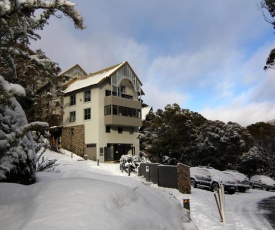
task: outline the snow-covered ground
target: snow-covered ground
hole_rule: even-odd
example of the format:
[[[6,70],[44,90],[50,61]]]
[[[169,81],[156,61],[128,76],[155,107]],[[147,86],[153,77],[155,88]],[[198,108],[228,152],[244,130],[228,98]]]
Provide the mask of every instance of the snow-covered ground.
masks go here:
[[[202,189],[192,189],[192,194],[181,194],[175,189],[163,188],[151,183],[147,183],[144,179],[132,174],[130,178],[126,173],[121,173],[118,164],[99,163],[89,160],[85,161],[74,154],[72,159],[71,154],[66,151],[60,154],[48,151],[44,154],[50,158],[58,159],[56,169],[60,173],[50,172],[38,173],[37,177],[38,183],[28,186],[5,183],[0,183],[0,230],[13,230],[78,229],[111,229],[170,229],[226,229],[231,230],[239,229],[243,230],[254,229],[273,229],[265,220],[257,208],[257,202],[265,198],[275,196],[275,192],[268,192],[254,189],[246,193],[238,193],[231,195],[225,195],[225,224],[221,222],[215,201],[213,193]],[[181,207],[183,199],[190,199],[191,218],[192,222],[188,222],[187,211]]]

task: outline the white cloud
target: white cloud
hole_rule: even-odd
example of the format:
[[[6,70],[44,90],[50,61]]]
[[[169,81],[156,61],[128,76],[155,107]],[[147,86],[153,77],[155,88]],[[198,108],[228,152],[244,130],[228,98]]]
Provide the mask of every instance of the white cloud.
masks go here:
[[[273,30],[271,26],[265,22],[257,8],[258,0],[251,0],[222,2],[215,0],[206,3],[199,1],[186,1],[174,0],[168,3],[161,1],[156,5],[156,1],[146,2],[141,0],[128,2],[122,1],[110,2],[105,0],[99,1],[82,1],[76,0],[78,7],[83,14],[88,29],[81,31],[75,30],[71,21],[65,18],[61,20],[52,19],[50,25],[41,32],[42,38],[41,42],[35,42],[33,47],[40,48],[54,61],[58,62],[63,70],[65,70],[78,62],[87,72],[93,72],[124,61],[128,61],[142,81],[145,94],[144,102],[152,106],[156,109],[162,109],[168,104],[177,103],[181,106],[186,105],[209,105],[203,112],[210,116],[220,120],[231,120],[245,124],[255,120],[274,119],[271,102],[275,97],[273,88],[274,80],[271,73],[265,73],[262,69],[266,58],[271,48],[275,47],[270,40],[263,40],[268,32],[272,34]]]
[[[275,119],[275,110],[274,103],[252,103],[245,105],[237,103],[231,103],[233,104],[227,106],[223,106],[213,109],[205,109],[198,112],[203,115],[206,118],[210,120],[220,120],[224,122],[233,121],[231,122],[236,122],[245,127],[251,124],[253,124],[257,122],[262,122],[260,121],[266,122],[270,120]]]
[[[154,111],[158,109],[164,109],[165,105],[177,103],[179,105],[185,104],[188,97],[188,95],[174,91],[168,91],[160,89],[161,88],[154,87],[154,86],[153,82],[152,84],[148,84],[144,87],[145,95],[142,99],[143,99],[144,103],[149,104],[147,105],[152,106]]]

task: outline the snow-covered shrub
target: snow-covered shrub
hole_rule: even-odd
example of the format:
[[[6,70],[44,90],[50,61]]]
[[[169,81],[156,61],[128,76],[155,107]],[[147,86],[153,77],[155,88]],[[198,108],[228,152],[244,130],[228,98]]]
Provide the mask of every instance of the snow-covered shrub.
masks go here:
[[[129,173],[129,169],[131,173],[132,172],[137,173],[138,168],[141,162],[142,163],[150,162],[145,156],[139,155],[141,156],[133,155],[122,155],[120,159],[120,169],[122,172],[124,171]]]
[[[57,159],[49,159],[42,154],[44,154],[46,150],[50,148],[47,138],[50,137],[50,133],[49,132],[44,130],[45,129],[40,129],[42,130],[37,130],[32,132],[32,134],[34,142],[34,146],[36,154],[36,170],[37,172],[46,171],[55,171],[55,167],[58,165],[56,163]]]
[[[43,155],[46,149],[46,147],[42,152],[38,154],[36,162],[36,170],[37,172],[46,171],[55,171],[55,169],[55,168],[57,165],[56,163],[57,159],[49,159],[44,156]],[[56,172],[60,172],[58,171],[56,171]]]
[[[35,154],[32,136],[25,127],[28,123],[25,114],[20,105],[15,98],[14,95],[20,95],[24,94],[24,89],[17,85],[11,85],[0,76],[0,124],[0,181],[18,182],[25,184],[29,184],[35,182]]]
[[[0,75],[0,148],[0,181],[13,182],[25,184],[30,184],[35,182],[36,162],[36,155],[35,146],[32,135],[30,131],[39,128],[48,126],[48,124],[43,122],[35,122],[28,124],[25,114],[22,108],[15,98],[16,95],[24,95],[25,93],[24,89],[19,85],[11,84],[5,80]]]
[[[166,165],[177,165],[178,161],[176,158],[172,158],[167,156],[163,156],[162,159],[163,160],[159,163]]]

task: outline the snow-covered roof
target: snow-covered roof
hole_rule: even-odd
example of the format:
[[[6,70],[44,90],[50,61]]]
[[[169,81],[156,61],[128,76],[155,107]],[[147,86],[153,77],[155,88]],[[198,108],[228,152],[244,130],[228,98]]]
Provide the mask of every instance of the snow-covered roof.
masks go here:
[[[65,94],[71,92],[84,88],[88,86],[94,85],[100,83],[103,79],[107,78],[112,74],[124,64],[127,62],[123,62],[123,63],[118,64],[102,70],[91,74],[83,78],[78,80],[74,83],[72,84],[66,89],[64,91]]]
[[[86,71],[78,64],[75,64],[75,65],[66,70],[59,74],[60,77],[64,75],[65,75],[70,72],[74,69],[78,68],[86,75],[87,75]]]

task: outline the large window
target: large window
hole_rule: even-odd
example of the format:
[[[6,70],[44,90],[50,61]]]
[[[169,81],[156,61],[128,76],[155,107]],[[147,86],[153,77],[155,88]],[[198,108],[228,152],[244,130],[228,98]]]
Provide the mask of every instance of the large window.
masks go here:
[[[114,105],[108,105],[104,107],[104,115],[115,115],[126,116],[130,117],[141,118],[141,110],[139,109],[131,108],[122,106]]]
[[[106,116],[107,115],[111,115],[111,105],[108,105],[104,107],[104,115]]]
[[[112,105],[113,109],[113,115],[117,115],[118,113],[118,106],[116,105]]]
[[[73,111],[71,112],[70,113],[70,122],[75,122],[76,120],[76,113],[77,112]]]
[[[90,90],[86,90],[84,93],[84,102],[87,102],[91,101],[91,91]]]
[[[84,120],[88,120],[91,119],[91,108],[86,108],[88,109],[84,109]]]
[[[76,95],[74,94],[75,95],[71,95],[70,98],[70,105],[75,105],[76,103]]]

